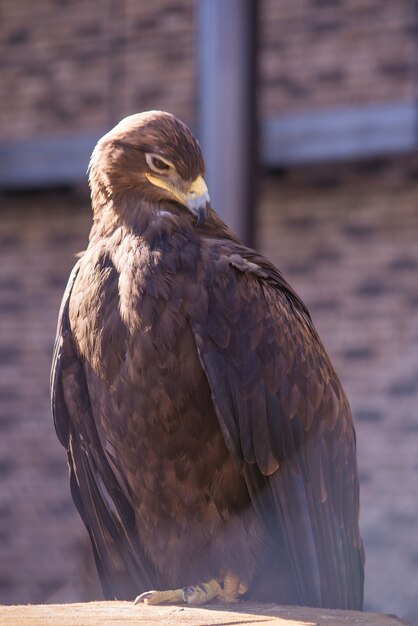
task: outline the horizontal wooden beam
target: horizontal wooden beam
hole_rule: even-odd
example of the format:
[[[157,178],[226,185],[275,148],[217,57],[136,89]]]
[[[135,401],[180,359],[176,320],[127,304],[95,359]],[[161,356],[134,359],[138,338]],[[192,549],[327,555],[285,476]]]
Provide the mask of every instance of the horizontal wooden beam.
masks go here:
[[[81,133],[70,136],[40,137],[23,140],[0,143],[0,188],[7,189],[72,185],[86,179],[86,173],[91,153],[97,141],[106,131],[95,133]]]
[[[11,626],[21,626],[25,624],[35,626],[71,626],[78,624],[85,626],[97,626],[107,624],[118,626],[130,626],[142,624],[144,626],[159,626],[164,623],[174,626],[192,626],[209,625],[266,624],[270,626],[305,626],[309,624],[319,626],[402,626],[403,622],[392,616],[349,611],[282,606],[271,604],[240,602],[236,604],[212,604],[208,607],[172,606],[149,606],[142,604],[134,606],[132,602],[90,602],[79,604],[52,604],[48,605],[0,606],[0,624]]]
[[[283,167],[327,161],[350,160],[414,152],[418,146],[418,108],[414,100],[364,106],[355,106],[325,110],[313,110],[302,113],[286,115],[263,121],[260,125],[260,156],[262,165],[270,168]],[[58,137],[43,137],[0,143],[0,188],[5,189],[67,185],[75,184],[86,179],[86,171],[92,150],[99,137],[108,129],[101,131]]]
[[[321,110],[312,110],[302,113],[285,115],[268,120],[260,125],[261,159],[264,166],[271,167],[278,167],[328,161],[354,160],[400,153],[408,153],[417,149],[418,113],[417,105],[413,100],[370,105],[345,107]]]

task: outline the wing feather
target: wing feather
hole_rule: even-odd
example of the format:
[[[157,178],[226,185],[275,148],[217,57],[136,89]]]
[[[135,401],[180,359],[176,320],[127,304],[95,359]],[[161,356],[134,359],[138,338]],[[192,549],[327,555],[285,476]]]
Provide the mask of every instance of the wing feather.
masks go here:
[[[51,372],[51,387],[52,409],[55,427],[61,443],[67,449],[72,497],[90,535],[97,567],[106,598],[132,599],[136,594],[151,588],[159,588],[158,576],[146,556],[137,536],[134,514],[127,491],[111,462],[111,456],[104,450],[95,426],[94,417],[82,365],[73,347],[69,317],[69,302],[79,269],[79,262],[71,274],[63,299],[60,311]]]
[[[341,386],[304,306],[277,270],[264,259],[241,245],[229,242],[229,249],[212,243],[212,254],[223,258],[216,263],[217,272],[208,272],[206,285],[209,296],[207,319],[191,320],[201,362],[208,378],[217,415],[228,448],[237,465],[242,470],[253,503],[275,539],[286,546],[300,604],[357,609],[362,608],[364,556],[358,525],[358,482],[355,449],[355,437],[349,407]],[[233,257],[229,264],[225,262],[229,255]]]

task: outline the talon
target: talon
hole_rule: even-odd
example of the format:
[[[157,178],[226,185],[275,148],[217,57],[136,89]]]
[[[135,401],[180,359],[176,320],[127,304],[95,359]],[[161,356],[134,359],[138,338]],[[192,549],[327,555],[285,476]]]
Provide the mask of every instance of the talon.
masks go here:
[[[189,597],[191,597],[193,593],[194,593],[196,588],[192,586],[187,586],[182,589],[182,593],[184,602],[187,603],[189,602]]]
[[[152,603],[152,596],[159,593],[156,591],[149,591],[143,593],[136,597],[134,601],[134,605],[136,605],[143,602],[143,603],[148,604]]]
[[[177,590],[160,591],[154,590],[148,591],[141,594],[135,599],[134,604],[135,605],[142,603],[149,605],[155,605],[169,603],[174,604],[184,602],[182,590],[179,589]]]
[[[214,579],[209,582],[194,586],[188,586],[183,589],[183,597],[185,602],[192,605],[199,605],[207,603],[220,595],[221,589],[219,582]]]
[[[238,595],[242,595],[248,592],[248,587],[245,583],[241,582],[240,583],[238,589]]]

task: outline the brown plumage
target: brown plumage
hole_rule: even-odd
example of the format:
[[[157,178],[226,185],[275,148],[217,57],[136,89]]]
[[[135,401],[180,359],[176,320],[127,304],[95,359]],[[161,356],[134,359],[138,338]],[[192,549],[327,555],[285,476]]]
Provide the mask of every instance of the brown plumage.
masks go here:
[[[354,431],[348,401],[303,303],[271,262],[242,244],[209,206],[200,147],[185,125],[168,113],[150,112],[128,117],[101,139],[91,159],[90,178],[94,221],[87,250],[78,261],[69,280],[61,308],[52,371],[52,405],[57,434],[68,452],[73,497],[91,537],[98,570],[106,597],[130,598],[149,589],[176,588],[220,578],[231,571],[248,587],[247,597],[278,602],[357,609],[362,607],[364,559],[358,524],[359,503]]]

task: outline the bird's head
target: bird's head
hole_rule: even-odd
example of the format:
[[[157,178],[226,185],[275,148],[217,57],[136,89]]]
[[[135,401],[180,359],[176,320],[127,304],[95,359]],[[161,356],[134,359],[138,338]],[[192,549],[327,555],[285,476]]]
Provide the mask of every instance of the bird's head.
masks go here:
[[[93,199],[114,197],[118,194],[135,193],[149,203],[173,202],[181,205],[187,209],[195,216],[197,225],[203,223],[210,209],[210,201],[207,187],[203,177],[204,173],[204,161],[199,144],[186,125],[173,115],[162,111],[149,111],[127,117],[100,139],[92,155],[89,168],[89,180]]]

